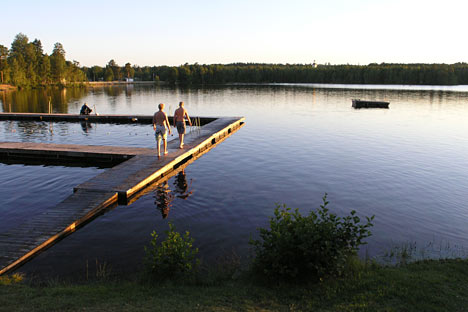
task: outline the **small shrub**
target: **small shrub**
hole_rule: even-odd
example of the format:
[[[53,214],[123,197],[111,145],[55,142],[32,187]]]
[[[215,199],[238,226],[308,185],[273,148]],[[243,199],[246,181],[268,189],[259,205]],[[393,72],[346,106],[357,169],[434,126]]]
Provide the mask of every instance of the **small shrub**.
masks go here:
[[[183,235],[175,231],[175,227],[169,222],[169,230],[165,232],[167,234],[167,238],[159,244],[158,241],[158,236],[155,230],[151,233],[152,239],[149,247],[145,247],[146,259],[146,266],[152,279],[161,280],[172,278],[179,278],[186,277],[197,271],[199,264],[199,260],[197,259],[198,249],[193,247],[193,241],[188,231]]]
[[[350,215],[342,218],[330,212],[328,208],[327,193],[323,198],[323,204],[315,211],[311,211],[308,216],[302,216],[297,209],[293,211],[285,206],[277,205],[274,212],[274,217],[270,217],[270,229],[259,228],[260,240],[250,240],[250,244],[254,246],[255,256],[253,263],[254,270],[267,278],[293,281],[308,280],[312,279],[317,280],[328,275],[341,276],[350,257],[355,256],[360,245],[365,244],[362,240],[371,235],[370,229],[374,217],[366,217],[367,221],[365,224],[360,224],[360,219],[353,210]]]
[[[11,275],[8,275],[0,276],[0,285],[10,285],[19,283],[23,281],[24,277],[21,273],[15,273]]]

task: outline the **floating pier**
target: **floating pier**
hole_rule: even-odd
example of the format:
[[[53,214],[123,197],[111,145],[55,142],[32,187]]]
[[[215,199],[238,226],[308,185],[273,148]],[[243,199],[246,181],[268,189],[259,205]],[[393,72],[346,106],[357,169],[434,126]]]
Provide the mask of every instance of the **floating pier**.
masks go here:
[[[137,155],[143,155],[154,154],[154,148],[140,148],[113,146],[79,145],[58,144],[19,142],[0,142],[0,161],[8,164],[15,163],[56,165],[97,166],[107,168],[112,167]]]
[[[32,121],[66,122],[82,122],[105,123],[111,123],[122,124],[126,123],[145,124],[152,124],[153,115],[97,115],[93,114],[89,115],[69,114],[59,114],[37,113],[0,113],[0,120]],[[205,125],[218,119],[217,117],[197,117],[192,116],[191,120],[199,120],[201,126]],[[168,117],[171,124],[173,123],[172,117]]]
[[[179,143],[177,139],[168,142],[168,154],[158,158],[155,149],[93,146],[21,143],[0,143],[0,160],[31,156],[35,158],[39,155],[78,158],[97,157],[106,158],[121,157],[124,161],[74,188],[73,194],[57,205],[48,209],[15,228],[0,234],[0,275],[10,272],[32,258],[40,252],[76,230],[76,229],[117,204],[127,204],[131,202],[149,186],[169,178],[177,169],[199,157],[221,142],[244,125],[244,117],[218,118],[185,136],[184,150],[178,148]]]
[[[353,99],[352,102],[352,107],[355,108],[389,108],[389,102],[381,101],[372,101],[356,99]]]

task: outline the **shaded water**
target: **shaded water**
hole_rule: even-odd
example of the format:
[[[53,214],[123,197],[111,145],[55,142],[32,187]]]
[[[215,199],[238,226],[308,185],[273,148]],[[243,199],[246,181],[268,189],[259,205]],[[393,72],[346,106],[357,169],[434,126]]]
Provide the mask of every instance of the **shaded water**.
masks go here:
[[[87,263],[108,263],[114,272],[137,271],[143,256],[143,246],[149,242],[151,230],[161,232],[167,229],[167,222],[172,221],[178,230],[191,232],[206,261],[211,261],[221,254],[234,252],[245,257],[249,255],[248,237],[256,234],[256,227],[266,226],[276,203],[284,203],[305,212],[318,206],[324,193],[328,192],[331,210],[343,216],[354,208],[360,215],[375,215],[375,224],[365,252],[374,257],[398,243],[415,242],[421,246],[431,243],[456,248],[468,245],[468,193],[468,87],[420,89],[414,88],[371,89],[361,86],[340,86],[336,88],[308,85],[271,85],[266,86],[229,86],[210,88],[118,87],[76,91],[55,95],[61,104],[53,107],[55,112],[76,113],[84,101],[103,114],[152,114],[160,101],[166,104],[171,115],[180,99],[185,101],[189,114],[203,116],[246,116],[246,125],[227,140],[190,165],[180,174],[128,206],[119,206],[98,218],[42,254],[19,270],[29,272],[56,272],[63,275],[83,274]],[[0,232],[8,225],[53,205],[70,193],[74,185],[100,172],[98,168],[75,168],[10,165],[0,165],[2,176],[0,191],[3,199],[0,220]],[[44,123],[0,122],[0,140],[136,146],[149,147],[154,145],[151,126],[91,124],[91,128],[71,123]],[[47,111],[47,96],[32,92],[19,95],[9,94],[2,101],[3,110],[40,112]],[[351,108],[351,98],[390,101],[390,109],[355,110]],[[21,181],[26,179],[30,185],[22,188]],[[11,197],[12,189],[16,190],[15,198]]]

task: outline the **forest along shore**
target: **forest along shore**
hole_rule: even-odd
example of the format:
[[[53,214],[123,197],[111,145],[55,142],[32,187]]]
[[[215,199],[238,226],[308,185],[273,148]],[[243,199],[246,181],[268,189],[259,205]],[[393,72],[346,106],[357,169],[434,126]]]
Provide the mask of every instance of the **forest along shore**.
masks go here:
[[[0,84],[0,91],[12,91],[17,89],[17,87],[6,84]]]

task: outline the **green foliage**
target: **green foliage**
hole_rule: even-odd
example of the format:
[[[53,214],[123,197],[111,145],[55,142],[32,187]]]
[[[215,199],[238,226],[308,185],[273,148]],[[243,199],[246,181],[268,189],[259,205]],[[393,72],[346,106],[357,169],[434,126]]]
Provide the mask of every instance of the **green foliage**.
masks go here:
[[[317,211],[312,211],[306,216],[302,216],[297,209],[293,211],[285,206],[276,205],[274,216],[270,218],[270,229],[259,228],[261,240],[251,240],[250,244],[254,246],[256,256],[253,262],[253,267],[255,271],[268,278],[290,281],[311,280],[317,280],[330,275],[339,276],[343,274],[347,264],[356,253],[360,245],[365,244],[363,240],[371,235],[370,229],[374,217],[366,217],[367,223],[360,224],[360,219],[353,210],[350,215],[342,218],[330,212],[328,208],[327,193],[323,198],[323,203]]]
[[[191,238],[188,231],[183,235],[175,231],[175,227],[169,222],[169,230],[165,232],[168,237],[160,243],[158,241],[158,237],[159,237],[155,231],[151,234],[152,238],[149,247],[145,247],[146,257],[146,267],[151,278],[157,280],[164,280],[170,278],[181,278],[190,276],[197,271],[199,264],[199,259],[197,259],[198,249],[193,247],[193,238]]]
[[[0,83],[8,83],[20,87],[33,87],[53,84],[62,85],[85,81],[86,78],[84,73],[77,62],[70,62],[65,60],[65,51],[61,43],[56,43],[50,56],[44,53],[41,41],[36,39],[30,43],[26,35],[20,33],[15,38],[9,50],[0,44],[0,79],[3,78]]]
[[[15,273],[11,275],[6,275],[0,276],[0,286],[3,285],[10,285],[19,283],[23,281],[24,277],[24,275],[20,273]]]
[[[112,71],[112,75],[114,80],[120,80],[121,78],[121,70],[117,63],[112,59],[112,61],[111,59],[107,65],[107,67],[111,69]],[[107,77],[106,75],[106,81],[109,81]],[[107,73],[106,74],[107,76]]]
[[[348,84],[404,84],[427,85],[445,85],[468,84],[468,63],[444,64],[390,64],[386,63],[363,65],[329,65],[321,64],[317,66],[313,64],[277,64],[243,63],[202,65],[196,64],[186,64],[176,67],[161,66],[147,67],[135,67],[135,78],[142,80],[152,80],[151,77],[158,75],[161,81],[165,81],[169,83],[190,84],[256,83],[325,83]],[[147,75],[148,70],[152,75]]]
[[[123,279],[99,279],[88,282],[52,280],[47,283],[37,281],[33,284],[27,281],[8,285],[0,285],[0,311],[169,311],[340,311],[404,311],[408,312],[433,311],[466,311],[468,299],[468,260],[430,261],[414,263],[404,267],[378,266],[370,266],[359,274],[350,277],[326,280],[316,285],[282,285],[265,287],[242,279],[228,281],[211,285],[189,285],[181,283],[156,283],[150,285],[128,278],[127,274]]]
[[[114,74],[112,69],[108,66],[107,66],[105,70],[104,76],[104,80],[106,81],[110,81],[114,80]]]
[[[125,73],[125,77],[128,78],[132,78],[134,77],[134,73],[135,71],[133,67],[132,68],[130,63],[126,63],[124,69]]]

